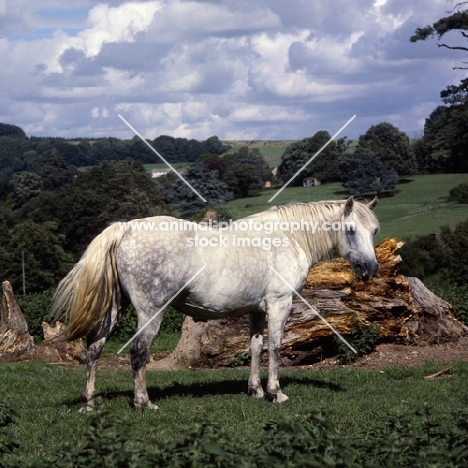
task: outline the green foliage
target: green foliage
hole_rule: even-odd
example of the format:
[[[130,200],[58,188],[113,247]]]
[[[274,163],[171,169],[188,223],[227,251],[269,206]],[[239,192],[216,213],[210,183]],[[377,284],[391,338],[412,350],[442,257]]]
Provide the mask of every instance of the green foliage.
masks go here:
[[[170,162],[178,162],[183,161],[190,162],[194,162],[202,155],[206,153],[217,154],[222,154],[230,148],[222,144],[216,135],[203,142],[194,139],[190,140],[183,138],[175,138],[170,136],[162,135],[152,141],[152,145],[164,158]],[[145,163],[160,162],[159,157],[153,153],[147,149],[148,157],[145,158]]]
[[[32,198],[40,194],[42,187],[42,181],[40,176],[34,172],[28,171],[22,171],[24,172],[17,173],[12,176],[9,184],[11,188],[11,199],[13,208],[18,208],[22,206]]]
[[[233,358],[227,361],[226,365],[229,367],[235,367],[246,366],[250,365],[251,359],[251,353],[249,352],[236,352]]]
[[[398,176],[395,170],[387,166],[380,158],[378,154],[368,151],[356,156],[351,156],[347,158],[346,169],[346,175],[343,185],[351,195],[361,195],[367,193],[375,193],[378,197],[384,192],[393,191],[398,181]],[[344,164],[342,163],[341,167],[343,171]]]
[[[408,240],[400,251],[403,261],[400,271],[407,276],[416,276],[425,281],[429,281],[440,286],[449,286],[453,284],[462,286],[468,283],[468,219],[458,224],[453,231],[448,227],[443,227],[439,234],[428,234]]]
[[[53,453],[31,455],[10,441],[1,448],[4,456],[2,465],[12,467],[73,467],[78,468],[109,467],[148,467],[157,466],[171,468],[253,468],[259,466],[273,468],[320,468],[324,467],[339,468],[413,466],[417,468],[430,467],[446,468],[466,465],[468,461],[468,427],[466,410],[457,413],[455,425],[448,428],[432,416],[430,408],[408,414],[398,413],[388,414],[378,427],[366,437],[347,437],[341,434],[330,421],[329,412],[320,408],[308,412],[300,411],[294,416],[280,416],[265,425],[259,443],[253,447],[247,446],[239,440],[238,435],[231,433],[221,426],[212,422],[204,422],[191,426],[176,440],[167,440],[151,437],[143,439],[133,434],[131,421],[99,406],[83,422],[74,441],[62,441]],[[15,425],[18,421],[12,411],[4,405],[0,410],[4,427]],[[414,413],[419,417],[417,426],[410,416]]]
[[[3,123],[0,123],[0,137],[5,137],[5,136],[21,138],[26,138],[26,135],[23,129],[15,125]]]
[[[14,410],[9,405],[2,401],[0,401],[0,466],[6,468],[10,465],[5,461],[5,457],[16,455],[19,447],[14,440],[13,427],[18,423],[18,416]]]
[[[443,287],[436,285],[432,288],[436,294],[443,298],[453,306],[455,310],[457,318],[466,325],[468,325],[468,285],[465,284],[460,286],[454,285]]]
[[[427,172],[468,172],[468,79],[464,78],[459,85],[451,85],[441,92],[441,97],[446,106],[437,107],[426,121],[424,132],[424,148],[419,159],[420,170]],[[451,45],[444,43],[438,43],[438,47],[468,52],[466,45],[468,25],[468,15],[467,2],[458,2],[448,16],[441,18],[432,25],[416,29],[415,34],[410,38],[411,42],[428,39],[436,35],[440,39],[446,34],[451,32],[452,39],[455,32],[459,32],[465,46]],[[456,68],[466,69],[465,66]]]
[[[250,196],[252,191],[263,189],[265,182],[272,179],[272,175],[269,167],[263,158],[258,148],[249,149],[249,147],[242,147],[237,152],[224,155],[222,159],[224,168],[221,178],[233,192],[235,196],[244,198]]]
[[[468,30],[468,10],[464,11],[457,11],[446,17],[440,19],[431,26],[427,26],[422,28],[417,28],[414,35],[410,39],[411,42],[416,42],[420,40],[425,40],[428,38],[432,38],[435,34],[439,39],[447,33],[451,31],[460,31],[462,35],[466,40],[466,36],[462,32]],[[461,2],[455,7],[458,9],[467,2]]]
[[[0,269],[3,275],[3,280],[9,280],[15,291],[21,291],[23,282],[22,271],[22,255],[24,254],[26,285],[26,292],[39,292],[55,286],[58,282],[68,271],[72,265],[73,260],[71,255],[64,250],[65,239],[63,235],[59,233],[57,223],[53,222],[35,223],[29,219],[16,225],[9,233],[9,240],[5,250],[0,250]]]
[[[451,190],[449,194],[448,201],[454,201],[458,203],[461,203],[468,204],[468,182],[465,182],[455,187]]]
[[[51,191],[60,189],[71,183],[73,179],[77,174],[75,169],[64,162],[63,158],[55,151],[51,151],[34,159],[31,166],[31,170],[41,178],[41,186],[42,190]]]
[[[16,294],[15,297],[22,311],[27,324],[30,335],[34,336],[36,343],[42,342],[43,338],[42,322],[46,322],[50,324],[50,310],[52,302],[53,290],[47,290],[42,292],[38,292],[33,294],[22,295]]]
[[[358,145],[354,154],[352,156],[359,161],[366,153],[371,153],[378,157],[389,169],[393,169],[399,175],[409,175],[417,173],[417,164],[416,157],[411,146],[408,136],[390,123],[384,122],[374,126],[371,126],[367,132],[359,137]]]
[[[375,350],[375,347],[380,336],[380,332],[379,328],[376,324],[372,324],[367,325],[355,319],[353,319],[350,324],[351,328],[351,333],[343,336],[349,344],[351,344],[357,352],[357,354],[350,350],[350,348],[337,337],[334,337],[334,341],[337,348],[337,359],[342,364],[348,364],[356,361],[358,357],[364,356]]]
[[[425,121],[423,142],[418,161],[421,171],[432,173],[442,172],[449,173],[461,173],[468,172],[468,152],[467,148],[468,140],[468,78],[455,90],[447,91],[446,102],[455,101],[449,106],[438,106]],[[458,98],[453,97],[458,94]]]
[[[26,204],[18,215],[30,218],[36,221],[45,219],[55,221],[59,224],[61,233],[65,235],[65,247],[78,258],[90,242],[112,222],[159,215],[170,211],[163,199],[162,193],[140,163],[132,161],[106,161],[86,172],[79,174],[69,185],[59,192],[44,192]]]
[[[291,144],[285,151],[281,159],[281,163],[279,167],[279,173],[283,181],[286,182],[306,163],[329,141],[331,137],[327,131],[319,131],[313,136]],[[314,177],[318,179],[322,182],[340,181],[339,166],[339,162],[340,154],[336,142],[332,141],[290,184],[297,186],[302,185],[303,179],[307,177]],[[347,148],[340,139],[340,148],[345,149]]]
[[[125,342],[127,341],[136,333],[138,324],[136,311],[131,304],[123,313],[121,317],[117,322],[111,336],[113,338]],[[184,315],[177,311],[171,307],[168,307],[165,312],[163,320],[161,325],[160,332],[164,333],[181,333]]]
[[[226,202],[233,199],[233,194],[226,183],[220,181],[217,171],[212,171],[199,164],[195,164],[190,166],[184,178],[200,193],[207,202],[209,206],[215,206]],[[205,202],[182,180],[177,179],[174,184],[173,190],[166,193],[166,198],[169,202],[176,203],[183,217],[187,217],[192,216],[206,206]]]

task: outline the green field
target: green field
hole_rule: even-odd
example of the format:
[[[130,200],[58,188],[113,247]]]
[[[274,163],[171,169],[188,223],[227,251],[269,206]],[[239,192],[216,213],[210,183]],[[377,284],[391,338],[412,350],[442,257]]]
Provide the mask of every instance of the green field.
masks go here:
[[[429,404],[432,416],[441,426],[450,427],[455,413],[465,406],[468,389],[468,363],[454,362],[452,377],[426,381],[423,377],[442,369],[445,364],[427,364],[418,368],[388,368],[382,371],[336,370],[286,370],[280,373],[283,388],[290,398],[288,402],[278,405],[249,397],[246,393],[248,369],[173,371],[154,371],[147,373],[150,397],[157,400],[160,409],[153,411],[136,411],[131,408],[132,383],[130,370],[103,370],[98,375],[98,385],[103,405],[117,418],[125,419],[134,433],[150,443],[176,440],[196,423],[206,422],[219,425],[247,448],[258,442],[268,422],[277,420],[282,415],[299,420],[314,409],[324,408],[340,434],[356,438],[370,438],[388,414],[409,413],[416,422],[414,412]],[[78,412],[81,403],[78,398],[85,380],[85,369],[36,363],[3,364],[0,368],[0,380],[2,384],[2,399],[18,413],[18,422],[13,431],[14,439],[29,456],[49,454],[65,439],[74,445],[83,442],[82,434],[88,423],[88,416]]]
[[[381,230],[376,239],[378,241],[388,237],[394,237],[398,239],[405,239],[409,237],[438,231],[441,226],[448,225],[452,227],[468,218],[468,205],[462,204],[447,203],[447,198],[451,189],[463,182],[468,182],[468,174],[443,174],[435,175],[413,176],[397,186],[397,191],[394,196],[382,198],[375,210],[381,224]],[[254,213],[268,209],[271,205],[295,202],[306,202],[330,199],[342,199],[348,197],[339,183],[333,183],[310,188],[294,187],[284,189],[271,203],[267,202],[281,187],[264,190],[260,195],[245,199],[237,199],[227,204],[236,218],[244,217]]]
[[[288,146],[294,142],[294,140],[267,140],[263,141],[253,140],[248,141],[223,141],[224,144],[231,146],[231,149],[224,154],[230,154],[236,152],[242,147],[257,148],[261,153],[268,165],[272,168],[279,166],[281,162],[281,157]]]

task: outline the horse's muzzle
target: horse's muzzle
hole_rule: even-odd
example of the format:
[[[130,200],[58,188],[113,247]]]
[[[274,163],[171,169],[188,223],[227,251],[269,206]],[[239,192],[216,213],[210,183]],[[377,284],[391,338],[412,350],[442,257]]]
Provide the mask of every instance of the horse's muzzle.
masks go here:
[[[366,280],[373,276],[377,273],[379,266],[378,262],[374,261],[376,262],[367,263],[367,262],[358,266],[361,268],[361,275],[363,280]]]

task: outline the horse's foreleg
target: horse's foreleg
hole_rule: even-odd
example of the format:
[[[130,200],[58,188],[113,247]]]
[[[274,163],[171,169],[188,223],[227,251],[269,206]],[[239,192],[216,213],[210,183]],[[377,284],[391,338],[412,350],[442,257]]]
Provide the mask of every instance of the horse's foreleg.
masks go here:
[[[250,314],[249,318],[250,332],[250,341],[251,363],[250,376],[248,386],[248,392],[253,396],[259,398],[264,398],[264,392],[261,384],[260,373],[260,362],[263,349],[263,337],[265,321],[265,313],[256,313],[254,314]]]
[[[267,398],[274,402],[280,403],[288,400],[288,398],[281,390],[278,377],[279,359],[284,328],[287,318],[288,318],[291,306],[291,302],[290,299],[288,304],[282,303],[283,304],[276,303],[269,307],[268,312],[268,342],[269,364],[268,373],[267,394]]]

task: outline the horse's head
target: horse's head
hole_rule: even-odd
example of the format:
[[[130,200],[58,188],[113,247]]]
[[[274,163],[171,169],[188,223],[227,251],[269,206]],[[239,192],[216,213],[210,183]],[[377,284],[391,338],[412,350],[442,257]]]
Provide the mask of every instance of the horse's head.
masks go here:
[[[364,281],[366,280],[377,272],[379,265],[376,259],[373,242],[374,235],[379,231],[379,224],[373,212],[373,210],[378,202],[377,196],[367,205],[353,201],[355,200],[351,196],[346,202],[344,206],[344,235],[340,247],[340,253],[350,264],[355,274],[360,275]]]

